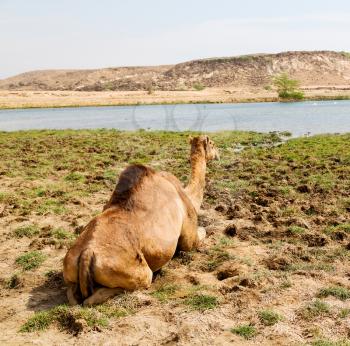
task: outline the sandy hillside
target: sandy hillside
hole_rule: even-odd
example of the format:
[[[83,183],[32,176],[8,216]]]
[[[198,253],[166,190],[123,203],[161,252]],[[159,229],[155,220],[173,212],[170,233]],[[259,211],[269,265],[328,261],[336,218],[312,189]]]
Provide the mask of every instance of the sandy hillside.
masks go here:
[[[53,70],[28,72],[0,81],[0,89],[11,90],[61,90],[84,91],[137,91],[144,90],[179,91],[199,89],[204,87],[211,88],[259,88],[268,87],[271,83],[271,77],[279,73],[284,72],[299,80],[303,86],[318,86],[327,87],[344,86],[350,87],[350,54],[343,52],[321,51],[301,52],[287,52],[276,54],[263,54],[195,60],[174,65],[169,65],[149,67],[124,67],[84,70]]]

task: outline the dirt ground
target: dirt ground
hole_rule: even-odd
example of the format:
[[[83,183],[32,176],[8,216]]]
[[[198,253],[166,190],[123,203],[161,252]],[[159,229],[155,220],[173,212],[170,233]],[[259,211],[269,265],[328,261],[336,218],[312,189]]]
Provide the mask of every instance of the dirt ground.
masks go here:
[[[201,91],[154,91],[151,95],[144,91],[101,91],[97,92],[73,91],[11,91],[0,90],[0,109],[13,108],[46,107],[87,106],[116,105],[158,104],[173,103],[225,103],[254,102],[277,101],[276,92],[265,90],[262,88],[207,88]],[[305,92],[306,99],[325,99],[350,98],[350,90],[346,86],[342,87],[330,88],[320,86],[318,87],[309,87]]]
[[[241,132],[223,132],[212,135],[221,152],[221,161],[209,164],[205,199],[198,223],[207,230],[207,237],[196,251],[178,254],[155,278],[151,289],[118,296],[103,306],[89,309],[67,307],[62,274],[62,260],[68,248],[88,221],[101,210],[113,189],[117,176],[127,163],[138,162],[175,173],[185,184],[189,173],[187,133],[145,132],[122,132],[110,130],[90,131],[35,131],[0,133],[0,345],[293,345],[350,345],[350,272],[349,267],[350,241],[350,168],[349,135],[323,136],[295,139],[279,144],[280,138],[275,134],[260,134]]]

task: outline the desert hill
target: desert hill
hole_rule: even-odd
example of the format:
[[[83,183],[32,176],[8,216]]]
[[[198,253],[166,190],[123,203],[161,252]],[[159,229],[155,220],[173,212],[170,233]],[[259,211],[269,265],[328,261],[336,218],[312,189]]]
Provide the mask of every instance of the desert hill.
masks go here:
[[[0,81],[0,89],[7,90],[60,90],[83,91],[106,91],[110,90],[121,91],[158,90],[168,91],[177,90],[181,91],[197,89],[205,87],[217,88],[238,87],[267,87],[271,82],[271,78],[278,73],[285,72],[300,81],[303,87],[342,87],[350,85],[350,54],[344,52],[322,51],[298,51],[273,54],[261,54],[232,57],[203,59],[190,61],[174,65],[165,65],[149,67],[124,67],[82,70],[46,70],[23,73]]]

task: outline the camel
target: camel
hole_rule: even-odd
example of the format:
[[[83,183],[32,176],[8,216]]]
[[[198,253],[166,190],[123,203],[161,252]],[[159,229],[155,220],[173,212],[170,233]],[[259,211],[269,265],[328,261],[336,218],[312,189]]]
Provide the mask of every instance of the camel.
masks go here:
[[[194,249],[205,236],[205,230],[197,227],[197,216],[203,200],[207,160],[218,159],[219,155],[214,143],[205,134],[191,139],[191,175],[189,184],[184,188],[179,180],[172,174],[164,171],[157,172],[151,168],[141,165],[130,165],[122,173],[111,197],[105,206],[103,212],[92,219],[86,226],[74,244],[68,251],[64,259],[64,279],[67,286],[67,298],[71,305],[82,304],[88,306],[101,303],[114,296],[125,291],[150,288],[153,274],[171,260],[177,250],[188,251]]]

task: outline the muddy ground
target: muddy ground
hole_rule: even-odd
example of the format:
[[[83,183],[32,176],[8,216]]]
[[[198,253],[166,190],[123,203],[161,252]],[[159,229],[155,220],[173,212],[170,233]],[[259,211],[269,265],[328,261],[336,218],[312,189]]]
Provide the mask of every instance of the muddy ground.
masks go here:
[[[206,228],[207,237],[197,250],[189,253],[180,253],[156,276],[150,289],[118,296],[106,304],[93,308],[70,308],[66,306],[65,288],[62,279],[62,260],[68,248],[88,221],[101,210],[111,193],[119,172],[129,163],[137,162],[174,173],[186,184],[189,174],[189,154],[188,133],[140,132],[131,133],[108,130],[90,131],[39,131],[0,133],[0,308],[1,344],[12,345],[71,345],[101,344],[107,345],[350,345],[350,270],[349,265],[350,243],[350,135],[320,136],[290,140],[278,146],[279,135],[241,132],[222,132],[211,135],[221,151],[221,161],[211,163],[208,169],[205,199],[199,219],[200,225]]]

